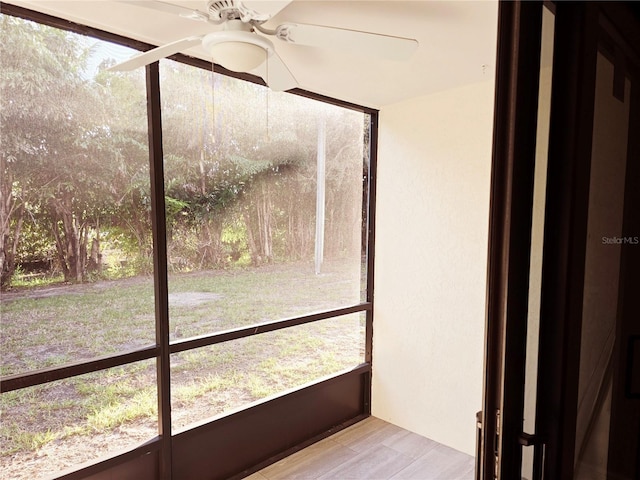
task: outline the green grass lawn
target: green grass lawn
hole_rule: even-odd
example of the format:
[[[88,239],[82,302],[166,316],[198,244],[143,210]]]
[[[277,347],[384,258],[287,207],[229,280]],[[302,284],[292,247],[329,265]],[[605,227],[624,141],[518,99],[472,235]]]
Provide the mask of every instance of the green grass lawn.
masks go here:
[[[53,287],[45,289],[23,290],[24,295],[3,295],[0,346],[3,355],[0,374],[8,375],[124,351],[155,343],[155,326],[153,285],[151,277],[137,277],[119,281],[105,281],[92,284]],[[360,297],[360,273],[340,265],[330,265],[322,275],[314,275],[312,265],[296,264],[235,271],[211,271],[172,275],[169,279],[170,305],[170,327],[172,339],[189,337],[272,320],[356,304]]]
[[[364,315],[355,314],[171,355],[171,380],[173,428],[178,429],[361,363],[364,349]],[[153,286],[151,278],[133,278],[125,280],[22,290],[2,297],[0,350],[2,375],[7,375],[123,351],[155,343]],[[40,452],[46,461],[59,449],[81,448],[81,439],[95,439],[106,433],[119,439],[118,448],[126,447],[127,432],[133,430],[150,438],[157,433],[156,367],[154,359],[0,395],[0,458],[3,464],[24,473],[20,463]],[[321,275],[315,275],[311,265],[294,264],[239,271],[212,271],[173,275],[169,278],[171,339],[175,340],[247,325],[356,304],[360,300],[361,280],[359,266],[329,265]],[[92,454],[99,455],[114,447],[107,443],[102,453],[93,445]],[[26,478],[38,478],[33,470]],[[40,467],[51,471],[51,465]]]

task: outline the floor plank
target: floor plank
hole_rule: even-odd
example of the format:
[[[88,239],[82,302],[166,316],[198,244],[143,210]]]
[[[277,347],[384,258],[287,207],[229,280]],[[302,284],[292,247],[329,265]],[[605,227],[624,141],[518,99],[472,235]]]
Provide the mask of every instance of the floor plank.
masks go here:
[[[354,457],[343,464],[338,466],[323,476],[317,477],[321,480],[389,479],[395,474],[414,462],[414,459],[397,451],[383,445],[376,445]]]
[[[343,464],[352,458],[357,456],[357,452],[346,447],[329,438],[315,444],[262,470],[261,473],[270,480],[316,479],[336,467]]]
[[[393,479],[422,480],[473,480],[475,462],[473,457],[374,417],[369,417],[363,421],[304,449],[264,469],[248,478],[252,480],[387,480]]]
[[[437,442],[412,432],[405,430],[403,430],[383,440],[383,444],[413,458],[417,458],[422,456],[429,451],[439,445]]]
[[[268,480],[268,478],[263,475],[259,472],[257,472],[245,478],[244,480]]]
[[[439,445],[420,457],[414,462],[391,478],[397,480],[473,480],[474,474],[474,463],[473,458],[461,452]]]
[[[374,417],[370,417],[330,437],[340,443],[358,452],[363,452],[374,446],[381,444],[386,439],[404,430],[402,428]]]

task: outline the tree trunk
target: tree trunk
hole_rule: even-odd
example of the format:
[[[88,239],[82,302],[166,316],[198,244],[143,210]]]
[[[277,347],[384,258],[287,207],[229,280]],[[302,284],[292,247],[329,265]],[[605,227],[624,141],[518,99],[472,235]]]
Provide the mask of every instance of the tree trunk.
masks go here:
[[[17,247],[19,243],[25,212],[24,205],[21,205],[17,212],[17,218],[12,236],[10,233],[10,224],[8,230],[2,234],[2,244],[0,244],[0,264],[1,268],[0,272],[0,285],[4,288],[10,284],[16,269],[16,261]]]
[[[200,258],[200,269],[207,267],[209,268],[213,268],[221,266],[223,262],[222,253],[221,237],[222,233],[222,226],[221,224],[210,219],[203,221],[203,228],[201,229],[200,236],[199,254]]]
[[[7,166],[7,161],[5,155],[0,154],[0,199],[0,287],[3,288],[10,284],[12,278],[15,271],[15,254],[17,250],[24,213],[24,205],[19,209],[18,218],[15,224],[13,235],[11,233],[11,221],[16,205],[16,199],[13,190],[13,176]]]
[[[88,254],[87,250],[88,240],[88,229],[86,223],[82,223],[78,226],[78,219],[74,217],[74,222],[78,232],[78,249],[77,247],[78,255],[78,264],[76,277],[79,278],[78,282],[85,280],[87,269],[87,264]]]
[[[243,217],[245,222],[247,234],[247,243],[250,251],[251,261],[253,266],[258,266],[261,262],[261,258],[257,242],[256,244],[255,236],[253,232],[253,227],[250,216],[247,211],[243,212]]]
[[[64,242],[60,235],[58,227],[59,220],[57,215],[55,212],[52,216],[53,220],[52,225],[52,232],[54,236],[55,240],[57,257],[64,276],[65,281],[69,281],[70,273],[66,259],[65,253]]]
[[[102,271],[102,256],[100,252],[100,227],[99,220],[96,220],[96,230],[95,235],[91,243],[91,251],[88,265],[89,269],[96,272],[101,275]]]
[[[260,227],[260,234],[261,248],[264,260],[268,263],[271,263],[273,259],[273,253],[272,246],[273,242],[271,220],[271,208],[272,210],[269,185],[262,181],[261,192],[262,194],[258,203],[258,219]]]
[[[134,235],[138,245],[138,256],[140,261],[139,265],[147,265],[151,266],[152,250],[150,243],[150,219],[146,215],[146,211],[142,210],[144,214],[140,215],[140,200],[136,201],[132,195],[128,218],[123,219],[127,226],[129,231]],[[148,271],[145,269],[142,273],[149,273],[153,270]]]
[[[72,209],[73,195],[71,192],[64,192],[62,197],[53,200],[53,207],[55,212],[53,229],[59,258],[65,277],[65,281],[69,281],[77,283],[81,283],[86,273],[86,267],[87,255],[86,246],[88,239],[87,231],[84,223],[80,223],[78,219],[74,214]],[[60,224],[62,225],[63,235],[60,234],[59,229]]]

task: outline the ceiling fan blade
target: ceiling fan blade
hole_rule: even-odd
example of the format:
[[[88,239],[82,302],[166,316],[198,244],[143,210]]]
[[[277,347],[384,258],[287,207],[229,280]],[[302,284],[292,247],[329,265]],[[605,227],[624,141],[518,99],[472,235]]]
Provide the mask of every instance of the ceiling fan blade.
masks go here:
[[[185,18],[202,21],[209,21],[209,15],[204,12],[169,3],[153,0],[155,1],[145,0],[116,0],[120,3],[124,3],[172,14]]]
[[[242,3],[245,7],[255,11],[261,14],[265,14],[272,18],[290,4],[292,0],[243,0]]]
[[[153,49],[135,56],[130,59],[108,68],[109,71],[129,71],[141,66],[147,65],[169,56],[173,55],[189,48],[200,44],[202,40],[203,36],[193,36],[170,43]]]
[[[418,47],[418,41],[413,39],[332,27],[306,24],[283,24],[277,28],[278,38],[287,42],[303,45],[340,50],[347,50],[357,54],[372,55],[393,60],[407,60]]]
[[[298,87],[298,82],[279,55],[275,51],[268,57],[267,62],[262,64],[253,71],[262,78],[272,91],[283,91]]]

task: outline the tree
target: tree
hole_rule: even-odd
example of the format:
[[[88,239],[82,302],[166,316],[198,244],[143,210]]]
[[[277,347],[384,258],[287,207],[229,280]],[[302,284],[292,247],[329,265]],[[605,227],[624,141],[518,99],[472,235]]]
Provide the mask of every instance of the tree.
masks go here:
[[[168,220],[171,235],[169,239],[170,264],[188,265],[193,268],[224,266],[228,260],[222,240],[223,226],[233,224],[237,218],[233,208],[256,177],[273,168],[273,164],[263,156],[256,138],[259,111],[252,107],[258,87],[252,84],[173,62],[163,62],[161,82],[163,105],[163,132],[165,159],[165,192],[172,202],[179,201],[185,205],[180,215],[172,215]],[[181,242],[171,242],[179,236]]]
[[[0,55],[2,59],[2,71],[0,75],[0,86],[2,107],[0,115],[0,128],[2,132],[2,149],[0,153],[0,250],[0,265],[3,286],[7,284],[15,269],[15,255],[23,223],[29,209],[42,209],[47,199],[41,187],[49,189],[55,177],[43,174],[42,161],[53,156],[59,157],[66,143],[72,142],[77,134],[81,117],[75,107],[78,99],[84,96],[81,78],[81,67],[87,55],[64,32],[2,14],[1,20],[3,40],[0,44]]]
[[[116,231],[127,240],[126,252],[133,255],[137,273],[150,273],[152,269],[152,258],[151,213],[148,140],[146,109],[146,87],[143,71],[113,73],[104,70],[116,62],[112,60],[106,60],[100,65],[99,72],[95,78],[95,87],[102,98],[103,107],[105,111],[105,134],[101,158],[110,165],[110,186],[105,198],[110,208],[102,212],[105,225],[112,232]]]
[[[182,213],[168,218],[170,229],[170,263],[195,268],[222,266],[229,260],[221,234],[225,228],[240,230],[246,237],[242,243],[255,266],[277,260],[307,259],[314,252],[317,128],[321,118],[328,123],[327,162],[327,211],[328,251],[335,255],[349,254],[359,258],[362,214],[363,115],[359,113],[284,93],[274,94],[263,87],[172,62],[166,62],[162,69],[163,126],[166,192],[170,198],[184,203]]]
[[[132,186],[131,181],[140,177],[128,165],[128,158],[137,157],[145,149],[139,128],[132,130],[130,118],[136,118],[126,101],[116,105],[127,93],[126,82],[102,77],[102,84],[93,80],[86,69],[94,48],[81,36],[8,16],[2,16],[3,41],[0,47],[3,63],[0,85],[2,93],[2,152],[0,156],[2,179],[0,183],[0,259],[2,270],[2,284],[6,286],[15,269],[15,254],[23,223],[30,218],[47,223],[56,247],[56,260],[67,281],[84,281],[90,268],[100,268],[100,237],[101,219],[109,221],[125,218],[130,221],[144,194],[137,179]],[[131,199],[135,205],[128,205],[126,199]],[[114,100],[114,91],[121,97]],[[138,163],[133,169],[141,170]]]
[[[362,114],[283,93],[274,93],[261,86],[165,60],[161,69],[165,182],[170,265],[180,269],[224,267],[233,258],[250,257],[253,264],[308,258],[314,250],[317,123],[323,117],[327,124],[327,153],[326,250],[329,255],[353,255],[359,251],[362,217]],[[137,252],[137,272],[147,272],[151,267],[151,239],[145,85],[141,70],[127,73],[88,72],[89,59],[95,50],[84,37],[2,15],[3,41],[0,52],[3,62],[0,84],[2,95],[2,151],[0,157],[0,268],[5,286],[15,270],[20,241],[26,224],[30,240],[40,234],[43,254],[54,245],[56,262],[68,281],[84,281],[92,270],[100,271],[102,242],[112,232],[128,252]]]

